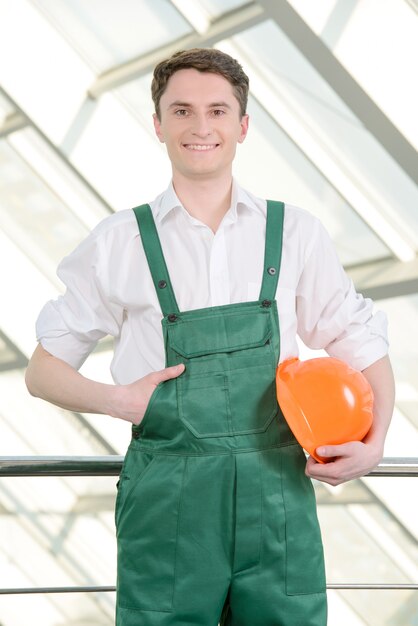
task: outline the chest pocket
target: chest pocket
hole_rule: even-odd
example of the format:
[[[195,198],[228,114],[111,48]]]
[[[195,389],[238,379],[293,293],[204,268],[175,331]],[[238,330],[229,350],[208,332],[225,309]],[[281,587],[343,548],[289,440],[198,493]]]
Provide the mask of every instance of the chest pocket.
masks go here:
[[[181,319],[168,330],[170,348],[177,354],[178,359],[186,364],[186,372],[176,379],[179,416],[186,426],[197,438],[242,435],[265,431],[278,411],[275,387],[275,375],[276,365],[272,341],[271,313],[254,304],[254,309],[241,313],[224,313],[220,315],[202,316],[195,312],[190,319]]]

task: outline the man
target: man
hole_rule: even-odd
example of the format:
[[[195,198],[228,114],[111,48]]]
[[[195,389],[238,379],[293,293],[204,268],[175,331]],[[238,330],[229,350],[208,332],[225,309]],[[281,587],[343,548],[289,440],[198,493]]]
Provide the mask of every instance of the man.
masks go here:
[[[232,179],[232,164],[238,143],[244,142],[248,129],[247,100],[249,80],[236,60],[214,49],[196,49],[178,53],[155,68],[152,89],[155,106],[154,124],[158,140],[165,142],[173,173],[171,185],[150,204],[117,213],[101,222],[84,242],[60,264],[59,275],[67,287],[66,295],[46,304],[37,322],[39,344],[29,364],[26,382],[31,393],[70,410],[105,414],[132,422],[132,436],[120,478],[115,513],[118,547],[117,626],[178,626],[186,624],[245,626],[325,626],[326,602],[323,552],[310,476],[334,485],[367,473],[379,463],[393,407],[393,378],[387,353],[386,320],[382,312],[372,316],[371,302],[354,291],[320,222],[303,209],[255,198]],[[297,355],[296,331],[309,346],[320,348],[362,370],[375,394],[373,427],[364,441],[318,449],[319,454],[333,459],[325,465],[306,458],[286,424],[275,398],[275,369],[279,361]],[[99,338],[108,334],[116,338],[112,372],[116,385],[105,385],[85,378],[77,371]]]

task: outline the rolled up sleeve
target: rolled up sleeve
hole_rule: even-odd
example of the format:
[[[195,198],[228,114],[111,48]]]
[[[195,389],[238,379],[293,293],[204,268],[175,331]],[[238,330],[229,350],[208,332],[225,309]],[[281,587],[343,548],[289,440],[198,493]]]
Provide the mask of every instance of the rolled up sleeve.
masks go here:
[[[298,334],[307,346],[314,349],[325,349],[329,355],[341,359],[356,369],[361,371],[388,353],[387,317],[383,311],[373,312],[373,301],[356,292],[352,281],[344,271],[328,233],[319,221],[315,220],[307,254],[296,292],[296,304],[298,323]]]
[[[65,293],[54,300],[47,302],[41,311],[36,322],[36,331],[37,339],[48,352],[70,364],[74,369],[79,369],[100,338],[108,335],[117,336],[120,332],[123,316],[123,306],[110,300],[106,293],[106,257],[103,253],[104,242],[100,240],[94,230],[90,235],[69,255],[62,260],[57,269],[57,274],[66,287]]]

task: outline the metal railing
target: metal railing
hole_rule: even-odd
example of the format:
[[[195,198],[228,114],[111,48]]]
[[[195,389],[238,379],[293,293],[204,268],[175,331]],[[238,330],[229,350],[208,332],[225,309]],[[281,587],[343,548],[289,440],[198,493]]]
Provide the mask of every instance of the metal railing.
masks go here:
[[[53,476],[114,476],[119,475],[125,457],[121,455],[107,455],[105,456],[0,456],[0,477]],[[379,465],[366,476],[397,477],[418,477],[418,457],[388,457],[383,459]]]
[[[118,476],[122,468],[124,457],[119,455],[85,457],[75,456],[0,456],[0,477],[55,476]],[[373,470],[366,476],[371,477],[418,477],[418,458],[387,457]],[[0,589],[0,594],[36,594],[57,593],[116,592],[116,586],[82,586],[72,587],[6,588]],[[393,590],[418,589],[418,584],[412,583],[389,584],[347,583],[327,583],[327,589],[339,590],[356,589],[381,590]]]

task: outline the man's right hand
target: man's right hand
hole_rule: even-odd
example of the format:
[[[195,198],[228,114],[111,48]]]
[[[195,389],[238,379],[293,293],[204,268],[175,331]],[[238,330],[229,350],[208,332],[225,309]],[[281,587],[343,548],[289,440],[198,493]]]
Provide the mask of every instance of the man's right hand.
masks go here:
[[[162,382],[178,376],[185,370],[185,365],[181,364],[153,372],[130,384],[122,385],[106,384],[89,379],[82,375],[66,362],[54,356],[38,344],[29,362],[25,378],[28,389],[31,395],[45,400],[65,409],[73,411],[110,415],[136,424],[140,423],[144,415],[150,399],[157,386]]]
[[[185,364],[179,364],[149,374],[131,384],[116,386],[114,389],[114,401],[113,399],[110,415],[131,422],[136,425],[140,424],[146,411],[150,399],[158,384],[167,380],[177,377],[183,373],[185,369]]]

